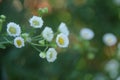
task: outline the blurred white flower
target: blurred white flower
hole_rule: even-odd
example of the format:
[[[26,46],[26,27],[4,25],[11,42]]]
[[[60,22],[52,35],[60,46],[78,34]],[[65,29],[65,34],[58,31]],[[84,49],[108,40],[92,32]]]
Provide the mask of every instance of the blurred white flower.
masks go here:
[[[55,49],[53,48],[49,48],[47,52],[46,53],[46,58],[48,62],[54,62],[55,61],[57,57],[57,53]]]
[[[13,22],[11,22],[7,24],[7,31],[8,35],[15,37],[20,35],[21,31],[21,30],[20,26]]]
[[[45,28],[42,33],[43,38],[47,41],[50,42],[51,42],[54,36],[54,34],[52,28],[48,27],[45,27]]]
[[[116,80],[120,80],[120,76],[118,77],[117,78]]]
[[[47,55],[43,52],[42,52],[38,55],[42,58],[45,58],[46,56]]]
[[[68,47],[69,43],[69,41],[68,36],[62,33],[61,33],[59,34],[58,34],[56,38],[56,42],[58,46],[63,48]]]
[[[69,31],[65,23],[62,22],[59,26],[58,30],[62,33],[68,36],[69,36]]]
[[[80,30],[80,35],[83,39],[87,40],[91,40],[94,36],[94,32],[90,29],[88,28],[84,28]]]
[[[32,16],[34,17],[30,18],[29,22],[31,27],[32,26],[34,28],[41,28],[43,26],[43,22],[42,18],[37,16]]]
[[[113,0],[113,3],[118,6],[120,6],[120,0]]]
[[[110,60],[110,61],[106,63],[105,67],[105,71],[109,73],[109,75],[113,80],[118,74],[119,69],[120,65],[119,67],[119,62],[117,60],[114,59]]]
[[[24,39],[21,37],[16,37],[14,40],[14,45],[18,48],[24,47]]]
[[[103,38],[103,42],[108,46],[112,46],[116,44],[117,40],[116,36],[115,35],[111,33],[108,33],[104,35]]]
[[[103,74],[99,73],[101,74],[97,74],[93,79],[94,80],[106,80],[106,78]]]

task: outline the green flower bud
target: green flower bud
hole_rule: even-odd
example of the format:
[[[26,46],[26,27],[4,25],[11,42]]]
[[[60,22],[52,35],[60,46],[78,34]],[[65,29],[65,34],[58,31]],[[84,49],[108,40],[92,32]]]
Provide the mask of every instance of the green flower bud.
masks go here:
[[[95,57],[94,53],[88,53],[87,57],[89,58],[87,59],[91,59],[91,60],[95,58]]]
[[[6,18],[6,16],[4,15],[0,15],[0,17],[4,22]]]
[[[46,13],[48,13],[48,8],[44,7],[46,8],[39,8],[38,11],[39,15],[41,16]]]
[[[30,38],[28,33],[23,33],[21,36],[23,37],[25,41],[30,42],[31,42],[31,38]]]
[[[45,58],[46,56],[45,52],[40,52],[39,56],[42,58]]]
[[[45,45],[45,40],[41,40],[37,42],[40,43],[38,44]]]

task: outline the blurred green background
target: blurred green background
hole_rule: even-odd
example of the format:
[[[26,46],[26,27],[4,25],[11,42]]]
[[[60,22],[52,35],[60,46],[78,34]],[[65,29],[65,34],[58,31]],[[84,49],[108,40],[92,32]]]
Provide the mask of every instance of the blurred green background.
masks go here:
[[[44,15],[43,18],[44,22],[44,26],[48,26],[52,27],[55,32],[61,22],[65,22],[68,27],[70,31],[70,37],[69,35],[70,42],[70,46],[66,49],[62,49],[58,50],[58,56],[56,61],[52,63],[48,63],[46,59],[42,59],[39,57],[39,53],[30,46],[28,45],[21,49],[18,49],[13,46],[9,45],[5,45],[8,47],[5,49],[0,49],[0,71],[1,75],[0,80],[117,80],[119,79],[115,79],[119,76],[120,70],[118,73],[117,77],[113,79],[111,79],[107,72],[104,69],[106,62],[112,59],[116,59],[119,63],[119,58],[116,57],[117,52],[118,50],[117,45],[110,47],[105,46],[103,43],[102,38],[103,34],[110,32],[115,34],[118,39],[118,43],[119,41],[120,29],[120,2],[115,3],[114,0],[0,0],[0,14],[4,14],[7,18],[6,17],[6,21],[3,26],[3,30],[0,34],[1,36],[1,33],[6,31],[6,24],[11,21],[15,22],[19,24],[24,28],[24,27],[28,28],[29,26],[28,22],[29,18],[33,15],[37,15],[37,9],[39,8],[48,7],[49,11],[49,13]],[[82,27],[87,27],[92,29],[94,31],[95,35],[95,36],[92,40],[88,41],[81,41],[79,38],[79,32]]]

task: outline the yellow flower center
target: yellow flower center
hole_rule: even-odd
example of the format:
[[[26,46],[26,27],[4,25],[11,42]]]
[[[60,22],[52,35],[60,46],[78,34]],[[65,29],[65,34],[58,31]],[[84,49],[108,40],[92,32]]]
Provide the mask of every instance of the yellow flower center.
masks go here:
[[[108,42],[112,42],[112,39],[110,38],[109,37]]]
[[[16,34],[16,29],[15,28],[11,26],[9,29],[9,32],[13,33],[11,34]]]
[[[61,45],[65,44],[64,43],[64,39],[61,37],[60,36],[58,41],[60,44]]]
[[[17,40],[16,42],[18,46],[21,46],[22,45],[22,41],[21,40]]]
[[[39,23],[36,19],[35,21],[34,19],[33,24],[37,26],[38,24],[39,26]]]
[[[52,51],[50,54],[50,58],[54,57],[53,56]]]

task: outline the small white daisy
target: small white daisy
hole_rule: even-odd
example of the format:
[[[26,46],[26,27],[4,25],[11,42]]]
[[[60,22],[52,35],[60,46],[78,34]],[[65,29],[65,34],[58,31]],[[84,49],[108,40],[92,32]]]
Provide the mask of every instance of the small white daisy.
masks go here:
[[[68,36],[69,35],[69,31],[65,23],[62,22],[59,27],[58,30],[62,33]]]
[[[46,56],[47,55],[43,52],[42,52],[38,55],[42,58],[45,58]]]
[[[80,30],[80,35],[83,39],[87,40],[91,40],[94,36],[94,32],[90,29],[88,28],[84,28]]]
[[[31,27],[32,26],[34,28],[41,28],[43,26],[43,22],[42,18],[37,16],[32,16],[34,17],[30,18],[29,22]]]
[[[62,33],[61,33],[59,34],[58,34],[56,38],[56,42],[58,46],[63,48],[68,47],[69,43],[69,41],[68,36]]]
[[[13,22],[11,22],[7,24],[7,31],[8,35],[15,37],[20,35],[21,31],[21,30],[20,26]]]
[[[52,28],[48,27],[45,27],[45,28],[42,33],[43,38],[47,41],[50,42],[51,42],[54,36],[54,34]]]
[[[54,62],[55,61],[57,57],[57,53],[55,49],[53,48],[49,48],[47,52],[46,53],[46,58],[48,62]]]
[[[21,37],[16,37],[14,40],[14,45],[18,48],[24,47],[24,39]]]
[[[115,35],[111,33],[108,33],[104,35],[103,38],[103,42],[108,46],[112,46],[116,44],[117,40],[116,36]]]

